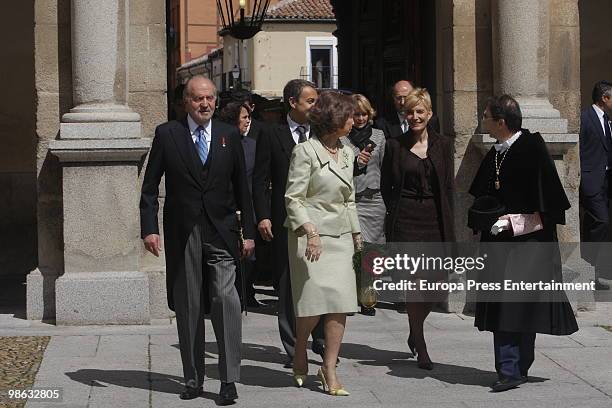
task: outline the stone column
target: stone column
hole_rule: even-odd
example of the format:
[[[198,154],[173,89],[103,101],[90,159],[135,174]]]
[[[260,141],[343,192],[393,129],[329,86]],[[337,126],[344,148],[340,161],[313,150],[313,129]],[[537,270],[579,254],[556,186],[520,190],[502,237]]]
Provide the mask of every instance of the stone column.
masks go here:
[[[549,100],[549,88],[550,0],[495,0],[493,4],[494,72],[496,94],[508,93],[514,96],[520,104],[524,120],[524,127],[543,133],[563,134],[567,132],[567,120],[561,118],[559,111],[554,108]]]
[[[64,259],[64,273],[56,282],[56,324],[145,324],[150,322],[149,301],[149,283],[146,275],[139,271],[139,252],[140,248],[138,203],[139,195],[138,175],[142,167],[142,159],[148,150],[149,140],[141,138],[140,116],[128,107],[128,13],[127,0],[72,0],[72,55],[74,108],[62,117],[59,139],[51,142],[49,149],[62,163]]]
[[[76,106],[63,116],[63,122],[139,122],[141,117],[127,106],[128,85],[128,9],[126,0],[72,0],[72,45],[73,101]]]

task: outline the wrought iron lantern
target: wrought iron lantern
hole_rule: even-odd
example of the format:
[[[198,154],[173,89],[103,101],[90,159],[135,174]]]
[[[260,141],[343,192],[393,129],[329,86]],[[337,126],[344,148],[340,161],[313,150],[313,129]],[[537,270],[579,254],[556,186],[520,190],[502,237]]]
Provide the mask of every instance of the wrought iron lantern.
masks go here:
[[[239,20],[236,21],[235,17],[234,0],[217,0],[217,6],[223,28],[220,32],[222,36],[228,34],[237,39],[243,40],[251,38],[260,31],[270,2],[270,0],[254,0],[248,2],[252,4],[252,9],[250,15],[246,15],[246,0],[239,0]]]

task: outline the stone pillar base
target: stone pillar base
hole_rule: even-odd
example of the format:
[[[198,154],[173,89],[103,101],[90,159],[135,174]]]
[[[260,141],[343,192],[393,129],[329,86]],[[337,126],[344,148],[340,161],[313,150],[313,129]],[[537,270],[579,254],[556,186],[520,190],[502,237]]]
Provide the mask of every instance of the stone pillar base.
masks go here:
[[[107,140],[110,139],[135,139],[141,137],[141,122],[106,122],[102,121],[93,123],[83,123],[75,122],[67,123],[65,122],[60,124],[60,134],[62,140],[89,139]]]
[[[135,325],[150,324],[149,293],[149,285],[147,276],[141,272],[135,271],[131,272],[86,272],[65,274],[56,280],[56,325],[91,325],[120,324]]]
[[[517,100],[520,105],[523,118],[523,128],[526,128],[533,132],[537,132],[549,134],[563,134],[568,132],[568,120],[561,118],[560,112],[552,106],[552,105],[547,99],[518,97]]]
[[[28,274],[26,280],[26,288],[27,292],[26,301],[26,312],[28,320],[37,320],[39,321],[55,319],[55,283],[57,278],[56,274],[43,273],[37,268]]]
[[[119,104],[108,103],[106,104],[94,104],[80,105],[71,109],[70,111],[62,116],[62,123],[85,123],[90,124],[98,122],[137,122],[140,124],[141,119],[139,114],[131,110],[128,106]]]

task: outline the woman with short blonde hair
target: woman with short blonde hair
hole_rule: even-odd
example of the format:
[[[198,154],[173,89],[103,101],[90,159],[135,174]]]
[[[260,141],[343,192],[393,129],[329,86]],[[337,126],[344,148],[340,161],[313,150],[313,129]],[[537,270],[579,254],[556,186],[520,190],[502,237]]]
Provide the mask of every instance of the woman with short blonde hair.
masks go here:
[[[383,198],[387,208],[387,215],[385,221],[387,242],[443,242],[454,241],[453,217],[451,202],[453,196],[454,168],[452,146],[451,140],[438,134],[428,125],[433,115],[430,95],[425,88],[416,88],[406,97],[405,104],[409,130],[401,136],[387,140],[381,179],[381,189]],[[416,301],[413,297],[406,302],[410,327],[408,344],[412,352],[417,357],[419,369],[433,370],[433,364],[428,354],[424,336],[424,321],[437,300],[425,293],[426,298]],[[439,299],[440,294],[430,293]],[[436,279],[446,277],[430,276]]]
[[[385,136],[383,131],[372,127],[373,120],[376,113],[369,101],[364,95],[356,94],[351,96],[355,103],[355,110],[353,114],[353,126],[350,133],[346,136],[341,138],[342,143],[353,151],[354,156],[358,157],[362,151],[369,151],[371,155],[368,163],[364,166],[358,166],[354,179],[356,206],[364,242],[380,244],[385,244],[383,221],[386,211],[380,190],[380,178],[385,146]],[[361,305],[361,314],[373,316],[377,310],[372,307]]]
[[[375,115],[376,117],[376,112],[369,101],[364,95],[360,94],[353,94],[352,97],[355,103],[356,112],[363,112],[367,114],[368,118],[368,123],[372,125]]]

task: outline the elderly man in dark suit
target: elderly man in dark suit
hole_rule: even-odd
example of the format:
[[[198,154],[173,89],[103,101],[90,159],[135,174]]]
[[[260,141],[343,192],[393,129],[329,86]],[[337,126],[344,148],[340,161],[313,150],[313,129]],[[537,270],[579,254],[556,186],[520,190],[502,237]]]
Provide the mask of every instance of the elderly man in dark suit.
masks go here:
[[[235,128],[212,119],[217,95],[216,87],[210,80],[201,76],[195,76],[186,84],[184,97],[187,114],[185,121],[171,121],[157,126],[142,187],[141,202],[141,233],[147,250],[158,257],[161,249],[158,222],[158,207],[159,183],[165,174],[166,193],[163,218],[165,242],[168,304],[176,313],[179,341],[186,390],[180,395],[181,399],[192,399],[202,394],[204,377],[204,350],[203,291],[208,291],[211,304],[211,318],[219,350],[220,404],[230,404],[238,397],[235,385],[240,376],[241,318],[240,300],[234,284],[236,273],[236,258],[249,256],[254,250],[252,208],[245,172],[244,157],[240,136]],[[244,222],[245,245],[239,246],[235,210],[241,210]]]
[[[391,92],[392,101],[395,108],[395,111],[384,117],[378,118],[375,122],[374,127],[383,130],[386,139],[397,137],[408,131],[408,121],[406,121],[404,103],[405,99],[414,88],[412,82],[407,80],[400,80],[393,85]]]
[[[304,80],[293,79],[286,84],[283,93],[285,103],[289,108],[286,124],[272,125],[259,136],[256,148],[256,165],[253,177],[253,201],[260,234],[265,241],[272,241],[275,258],[275,279],[279,294],[278,321],[281,340],[288,357],[285,367],[292,367],[295,343],[295,320],[289,275],[288,244],[287,230],[283,225],[287,215],[285,204],[285,192],[292,150],[296,144],[307,140],[310,135],[310,127],[306,115],[319,97],[313,83]],[[313,339],[312,348],[315,353],[322,355],[324,350],[324,338],[322,325],[320,323],[312,332]],[[271,196],[267,192],[271,185]]]
[[[608,290],[609,286],[599,280],[599,275],[603,266],[600,248],[595,243],[607,241],[609,222],[610,173],[612,169],[612,143],[610,117],[612,113],[612,83],[607,81],[601,81],[595,84],[592,94],[593,104],[582,111],[579,143],[580,151],[581,178],[580,189],[580,201],[583,211],[581,231],[582,235],[582,257],[590,263],[595,266],[595,288],[599,290]]]
[[[400,80],[395,83],[391,90],[391,96],[395,111],[389,114],[384,117],[380,117],[375,120],[373,127],[377,129],[383,130],[386,139],[397,137],[407,132],[410,127],[406,118],[405,105],[405,101],[407,97],[414,89],[414,84],[408,80]],[[428,126],[433,129],[436,133],[440,133],[439,118],[434,114],[430,120]]]

